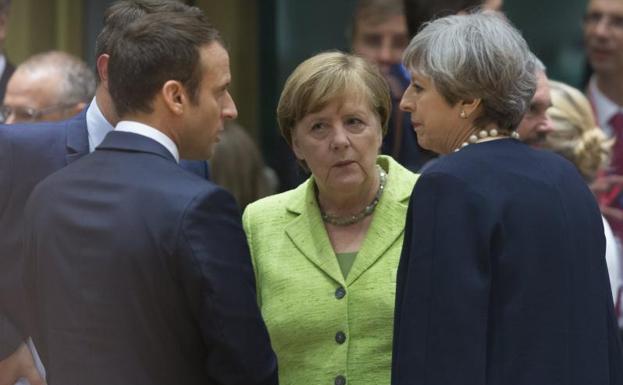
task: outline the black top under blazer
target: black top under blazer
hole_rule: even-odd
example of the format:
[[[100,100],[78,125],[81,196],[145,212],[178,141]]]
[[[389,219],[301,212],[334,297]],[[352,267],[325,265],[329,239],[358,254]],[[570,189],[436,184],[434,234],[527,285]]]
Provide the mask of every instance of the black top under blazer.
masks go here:
[[[137,134],[112,131],[93,153],[69,165],[41,182],[32,193],[25,212],[25,253],[27,284],[32,300],[36,322],[34,340],[47,371],[49,385],[126,385],[217,384],[246,385],[277,383],[276,361],[256,301],[255,282],[248,249],[237,206],[232,196],[222,189],[180,168],[168,151],[154,140]]]
[[[596,201],[573,165],[555,154],[534,149],[513,139],[501,139],[467,146],[458,152],[441,158],[420,177],[412,194],[405,232],[405,240],[397,278],[392,385],[623,385],[623,363],[605,261],[605,241],[601,216]]]

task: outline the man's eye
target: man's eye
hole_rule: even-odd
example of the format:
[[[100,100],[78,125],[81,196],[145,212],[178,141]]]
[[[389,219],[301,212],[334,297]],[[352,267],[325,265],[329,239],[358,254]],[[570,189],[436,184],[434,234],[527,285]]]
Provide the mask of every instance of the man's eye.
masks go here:
[[[370,35],[365,35],[363,39],[364,43],[369,46],[373,47],[377,47],[381,46],[382,40],[381,35],[372,34]]]

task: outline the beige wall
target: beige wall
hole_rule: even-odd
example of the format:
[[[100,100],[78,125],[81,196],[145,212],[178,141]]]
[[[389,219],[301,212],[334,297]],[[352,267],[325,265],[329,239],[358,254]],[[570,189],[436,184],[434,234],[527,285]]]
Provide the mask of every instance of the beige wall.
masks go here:
[[[18,64],[33,54],[55,49],[63,50],[84,58],[83,39],[96,37],[87,37],[83,27],[83,18],[84,6],[82,0],[13,0],[9,23],[9,29],[5,49],[10,59],[14,64]],[[238,122],[256,137],[259,113],[257,104],[258,92],[258,43],[256,29],[257,2],[246,0],[199,0],[194,3],[206,12],[210,19],[221,32],[227,42],[231,57],[232,83],[231,92],[238,107],[239,115]]]
[[[16,64],[21,62],[33,54],[53,49],[63,50],[81,57],[83,56],[83,40],[84,35],[82,23],[83,5],[82,0],[14,0],[12,4],[7,41],[5,43],[5,49],[11,61]]]
[[[216,1],[212,0],[198,0],[195,4],[204,10],[212,22],[221,32],[228,45],[230,55],[232,75],[231,93],[237,105],[239,114],[238,122],[245,128],[257,139],[259,119],[259,107],[257,101],[259,97],[258,86],[258,66],[257,11],[257,1],[240,0]]]

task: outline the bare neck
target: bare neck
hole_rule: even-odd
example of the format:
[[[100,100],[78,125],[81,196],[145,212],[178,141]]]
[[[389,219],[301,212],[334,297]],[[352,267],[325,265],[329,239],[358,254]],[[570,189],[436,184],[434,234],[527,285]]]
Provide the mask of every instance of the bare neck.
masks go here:
[[[329,214],[334,215],[343,216],[356,214],[368,206],[378,191],[380,180],[375,168],[369,180],[360,188],[342,192],[331,191],[329,190],[325,191],[318,185],[318,202],[323,211]]]
[[[96,90],[96,99],[97,105],[105,119],[114,127],[118,123],[119,119],[116,112],[109,93],[103,86],[101,83]]]

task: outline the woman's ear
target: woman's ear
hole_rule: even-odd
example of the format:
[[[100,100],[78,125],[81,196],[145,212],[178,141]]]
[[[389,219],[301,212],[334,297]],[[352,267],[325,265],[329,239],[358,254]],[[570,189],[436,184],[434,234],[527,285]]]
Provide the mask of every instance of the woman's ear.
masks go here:
[[[478,110],[478,109],[481,105],[482,99],[480,98],[474,98],[476,99],[466,100],[461,100],[459,103],[461,108],[460,109],[462,118],[468,118]]]

